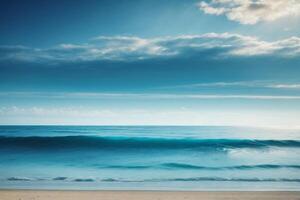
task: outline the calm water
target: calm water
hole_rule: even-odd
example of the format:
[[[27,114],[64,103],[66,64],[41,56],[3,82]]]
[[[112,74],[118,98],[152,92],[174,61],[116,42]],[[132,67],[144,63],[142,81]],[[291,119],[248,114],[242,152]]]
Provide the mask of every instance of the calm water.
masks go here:
[[[300,190],[300,131],[292,130],[282,130],[230,127],[163,127],[155,126],[151,127],[137,126],[33,126],[0,126],[0,188],[29,188],[52,189],[141,189],[184,190]]]

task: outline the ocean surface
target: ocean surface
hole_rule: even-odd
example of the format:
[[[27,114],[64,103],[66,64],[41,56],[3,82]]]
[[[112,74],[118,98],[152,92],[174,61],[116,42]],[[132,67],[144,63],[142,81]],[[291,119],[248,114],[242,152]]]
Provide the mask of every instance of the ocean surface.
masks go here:
[[[0,188],[63,189],[93,189],[172,190],[300,190],[300,130],[288,130],[253,128],[232,127],[190,126],[0,126]]]

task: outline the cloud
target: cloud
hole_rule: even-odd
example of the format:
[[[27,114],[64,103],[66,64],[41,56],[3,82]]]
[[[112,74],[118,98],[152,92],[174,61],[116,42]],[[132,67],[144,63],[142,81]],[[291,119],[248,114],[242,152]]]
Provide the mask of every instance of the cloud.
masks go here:
[[[94,109],[82,107],[40,107],[36,106],[32,107],[11,106],[7,107],[0,107],[0,124],[30,124],[43,125],[47,124],[66,125],[210,125],[245,126],[255,126],[287,128],[299,128],[299,112],[283,112],[279,110],[266,110],[258,109],[243,111],[245,110],[225,110],[213,109],[203,110],[180,109],[180,108],[171,110],[165,109],[154,110],[152,109],[131,109],[127,110],[113,109]]]
[[[300,89],[300,84],[276,84],[272,85],[270,85],[267,87],[282,89]]]
[[[238,82],[215,82],[203,83],[199,83],[183,85],[174,86],[172,87],[181,88],[191,88],[208,87],[243,87],[259,87],[264,86],[263,83],[265,82],[257,81],[242,81]]]
[[[125,100],[123,99],[142,100],[152,100],[175,99],[193,99],[197,100],[204,99],[235,99],[258,100],[300,100],[300,96],[296,95],[253,95],[235,94],[231,95],[231,94],[226,95],[220,94],[184,94],[162,93],[87,93],[89,92],[83,93],[70,92],[68,93],[64,92],[60,93],[34,92],[1,92],[0,97],[21,98],[32,98],[61,99],[120,99]]]
[[[272,81],[241,81],[237,82],[217,82],[201,83],[197,83],[184,85],[180,85],[169,87],[163,87],[166,88],[192,88],[211,87],[247,87],[264,88],[283,89],[300,89],[300,84],[298,83],[288,83],[290,84],[284,83],[280,83]]]
[[[0,46],[0,60],[12,61],[52,63],[70,62],[107,61],[111,61],[128,62],[148,59],[167,58],[173,58],[195,56],[200,59],[222,59],[230,57],[245,57],[268,55],[285,57],[286,58],[300,56],[300,38],[296,37],[270,42],[264,41],[254,37],[236,34],[224,33],[219,34],[215,33],[209,33],[200,35],[187,35],[151,38],[146,38],[123,36],[118,36],[112,37],[102,36],[94,38],[87,43],[81,44],[62,44],[55,47],[42,49],[19,46]]]
[[[229,20],[236,21],[242,24],[255,24],[262,21],[273,21],[283,17],[300,16],[300,1],[296,0],[210,0],[208,1],[201,1],[198,5],[199,7],[204,13],[214,15],[225,15]]]

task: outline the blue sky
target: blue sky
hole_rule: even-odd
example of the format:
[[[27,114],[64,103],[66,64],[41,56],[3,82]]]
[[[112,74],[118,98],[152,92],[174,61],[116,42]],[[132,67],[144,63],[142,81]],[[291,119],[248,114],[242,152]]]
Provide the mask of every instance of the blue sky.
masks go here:
[[[189,1],[172,0],[148,1],[144,0],[134,1],[113,0],[109,1],[39,1],[35,0],[21,1],[1,1],[0,16],[0,124],[90,124],[109,125],[113,124],[148,125],[219,125],[264,126],[298,128],[300,115],[300,20],[300,2],[292,0],[267,0],[255,1],[223,0]]]

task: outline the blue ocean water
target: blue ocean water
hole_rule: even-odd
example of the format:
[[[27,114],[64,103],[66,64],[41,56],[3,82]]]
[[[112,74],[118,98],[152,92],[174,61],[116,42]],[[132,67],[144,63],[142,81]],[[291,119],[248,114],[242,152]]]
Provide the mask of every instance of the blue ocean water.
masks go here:
[[[103,189],[166,190],[300,190],[300,130],[288,130],[234,127],[188,126],[0,126],[0,188],[70,189]]]

